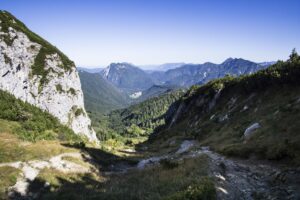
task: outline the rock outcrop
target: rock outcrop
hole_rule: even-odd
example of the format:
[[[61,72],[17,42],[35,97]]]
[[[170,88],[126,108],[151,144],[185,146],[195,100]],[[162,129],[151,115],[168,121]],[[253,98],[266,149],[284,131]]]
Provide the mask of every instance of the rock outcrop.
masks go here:
[[[62,53],[58,49],[47,42],[34,33],[27,29],[27,27],[9,13],[4,11],[0,11],[0,89],[7,91],[20,99],[36,106],[50,113],[56,117],[64,124],[73,129],[76,134],[85,135],[90,141],[97,141],[95,133],[91,127],[91,122],[84,108],[83,94],[81,89],[81,85],[77,70],[73,62],[71,61]]]
[[[256,129],[260,128],[261,127],[259,123],[255,123],[253,124],[246,129],[244,133],[244,136],[246,140],[250,138]]]

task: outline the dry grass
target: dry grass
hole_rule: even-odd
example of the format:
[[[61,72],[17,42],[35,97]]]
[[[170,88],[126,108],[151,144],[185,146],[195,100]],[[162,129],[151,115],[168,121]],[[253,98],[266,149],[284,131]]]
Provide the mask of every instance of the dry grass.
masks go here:
[[[21,140],[14,134],[12,134],[12,127],[16,126],[17,123],[3,120],[0,120],[0,162],[5,162],[26,161],[36,159],[45,159],[62,153],[69,152],[80,151],[72,148],[65,147],[58,141],[39,141],[34,143]]]

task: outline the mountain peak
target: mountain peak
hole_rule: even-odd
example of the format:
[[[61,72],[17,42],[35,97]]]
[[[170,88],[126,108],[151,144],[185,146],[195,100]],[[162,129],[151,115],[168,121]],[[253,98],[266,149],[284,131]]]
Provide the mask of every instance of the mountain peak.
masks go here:
[[[126,92],[132,93],[133,92],[137,92],[141,90],[149,88],[153,83],[151,77],[145,72],[141,69],[129,63],[124,62],[122,63],[112,63],[100,73],[105,78],[111,82],[117,87],[121,89]]]
[[[222,63],[221,64],[221,65],[225,65],[240,64],[251,63],[255,64],[257,63],[241,58],[233,58],[231,57],[227,59]]]
[[[232,61],[236,59],[237,58],[235,58],[230,57],[226,59],[223,63],[231,62]]]

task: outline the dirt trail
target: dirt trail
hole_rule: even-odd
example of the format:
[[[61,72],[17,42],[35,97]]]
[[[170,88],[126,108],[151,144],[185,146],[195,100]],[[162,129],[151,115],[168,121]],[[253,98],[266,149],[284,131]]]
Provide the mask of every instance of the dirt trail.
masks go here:
[[[48,160],[35,160],[23,162],[20,161],[8,163],[0,163],[0,167],[7,166],[13,167],[21,170],[22,171],[15,185],[9,188],[9,196],[13,197],[15,194],[23,196],[27,196],[28,191],[27,191],[29,186],[31,182],[35,180],[41,170],[45,168],[51,168],[66,173],[87,173],[91,170],[88,168],[83,166],[67,160],[63,160],[64,157],[71,157],[75,158],[84,159],[80,153],[64,153],[53,157]]]
[[[182,159],[190,157],[196,157],[203,154],[207,155],[210,161],[210,176],[212,176],[215,181],[218,199],[243,199],[250,200],[254,199],[279,200],[283,199],[300,200],[300,169],[293,169],[289,168],[283,169],[270,165],[257,163],[252,161],[238,160],[229,159],[214,152],[210,151],[208,147],[199,147],[196,141],[191,140],[182,142],[180,148],[173,154],[169,154],[157,157],[152,157],[147,159],[141,160],[137,166],[138,169],[142,169],[148,166],[158,164],[160,160],[165,159]]]
[[[215,180],[218,197],[218,199],[261,199],[272,200],[279,199],[277,200],[286,199],[300,199],[300,169],[280,169],[274,166],[264,164],[252,163],[240,160],[231,160],[211,151],[206,148],[199,151],[198,153],[205,153],[210,159],[210,171]]]

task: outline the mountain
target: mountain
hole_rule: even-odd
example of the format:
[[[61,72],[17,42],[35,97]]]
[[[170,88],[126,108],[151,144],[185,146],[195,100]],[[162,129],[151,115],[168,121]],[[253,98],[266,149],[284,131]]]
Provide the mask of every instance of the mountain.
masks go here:
[[[76,134],[80,134],[85,136],[92,140],[97,140],[95,133],[90,127],[91,122],[84,109],[83,95],[80,80],[76,68],[73,62],[65,55],[55,47],[31,31],[21,22],[9,13],[5,11],[0,11],[0,24],[1,30],[0,39],[0,73],[1,77],[0,82],[0,89],[8,92],[12,94],[16,97],[22,100],[38,107],[50,113],[59,119],[61,123],[69,126]]]
[[[245,74],[250,74],[257,71],[268,67],[271,63],[266,64],[262,65],[247,60],[234,58],[229,58],[220,64],[216,64],[208,62],[203,64],[187,64],[175,69],[168,70],[163,74],[154,74],[154,78],[155,76],[157,81],[158,80],[167,84],[183,86],[188,87],[195,84],[202,84],[207,82],[213,79],[224,77],[226,75],[230,75],[237,76]]]
[[[85,107],[88,113],[100,113],[104,114],[112,110],[122,108],[128,105],[128,101],[129,101],[128,97],[100,75],[99,73],[90,73],[83,71],[79,71],[79,75],[81,82],[83,92],[84,96]]]
[[[77,70],[80,71],[84,71],[90,73],[99,73],[105,68],[91,68],[77,67]]]
[[[146,72],[139,68],[128,63],[112,63],[106,68],[101,72],[101,74],[106,80],[110,81],[113,85],[129,94],[130,94],[141,91],[147,89],[153,85],[153,82],[150,76]]]
[[[275,160],[299,166],[300,162],[300,152],[299,148],[300,142],[300,125],[294,122],[300,117],[300,98],[299,94],[300,88],[300,57],[294,52],[286,62],[280,61],[266,69],[253,73],[253,68],[243,68],[248,75],[237,77],[228,76],[224,78],[211,81],[204,85],[200,86],[194,86],[166,113],[166,124],[151,136],[151,143],[159,143],[169,138],[188,137],[197,139],[201,146],[208,146],[215,151],[230,156],[245,157],[243,158],[255,157],[259,159]],[[246,61],[242,60],[229,59],[223,63],[224,68],[227,68],[233,64]]]
[[[153,86],[143,91],[142,92],[140,96],[136,99],[136,101],[141,102],[145,100],[149,99],[153,97],[157,97],[164,94],[175,90],[179,88],[176,86],[160,85],[153,85]]]
[[[155,85],[163,85],[165,82],[166,77],[165,72],[161,71],[146,71],[150,76]]]
[[[177,85],[185,87],[191,86],[191,85],[204,82],[205,79],[210,79],[217,78],[216,73],[218,73],[218,65],[211,63],[206,63],[202,64],[188,64],[183,66],[176,69],[168,70],[165,74],[165,81],[164,79],[165,84],[173,85]]]

